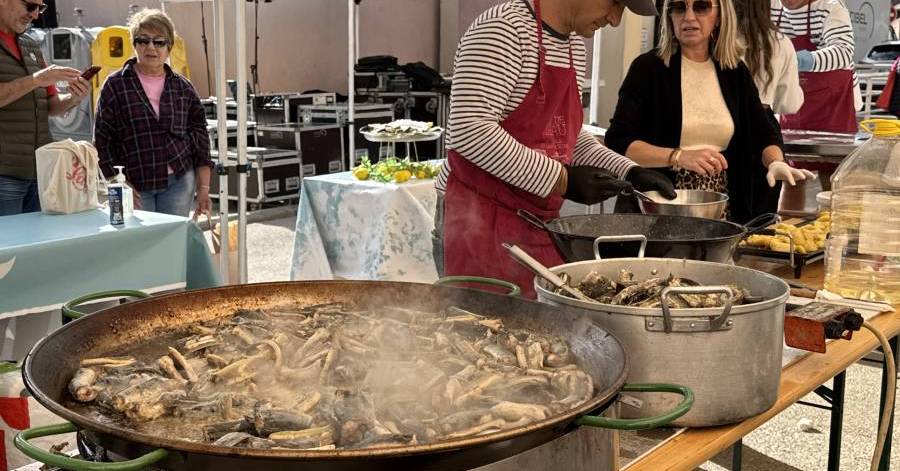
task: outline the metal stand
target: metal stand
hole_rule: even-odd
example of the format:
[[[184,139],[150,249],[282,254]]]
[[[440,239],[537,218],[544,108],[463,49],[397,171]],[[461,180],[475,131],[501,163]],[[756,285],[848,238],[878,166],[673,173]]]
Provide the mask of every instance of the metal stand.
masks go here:
[[[348,103],[347,126],[349,135],[348,142],[347,163],[345,169],[353,169],[355,154],[355,66],[357,58],[358,50],[357,40],[358,36],[358,6],[361,0],[348,0],[348,94]]]
[[[227,89],[225,66],[226,62],[225,43],[225,8],[223,0],[218,0],[213,3],[214,15],[215,60],[217,125],[218,151],[225,174],[220,173],[219,200],[220,242],[220,272],[224,283],[228,284],[238,280],[229,280],[229,240],[230,232],[228,227],[229,209],[227,168],[223,167],[227,160],[228,145],[227,138],[227,121],[222,118],[227,116],[227,109],[226,105]]]
[[[732,471],[740,471],[742,468],[742,439],[735,442],[732,448]]]
[[[879,465],[879,471],[888,471],[890,468],[890,462],[892,443],[893,423],[894,411],[892,411],[890,417],[890,422],[887,431],[887,436],[884,448]],[[886,397],[889,392],[886,390],[887,384],[887,371],[883,363],[882,368],[882,378],[880,391],[881,391],[879,406],[879,428],[881,423],[881,411],[884,410]],[[895,359],[895,364],[899,361],[900,355],[898,351],[898,337],[894,337],[889,340]]]
[[[247,249],[246,236],[247,214],[246,210],[247,186],[247,178],[249,170],[247,159],[247,86],[245,7],[245,1],[235,1],[235,27],[237,87],[235,98],[238,106],[237,113],[238,128],[237,133],[238,210],[238,281],[242,284],[247,283]],[[227,156],[227,147],[226,152],[219,154]],[[224,48],[224,44],[218,47]]]
[[[829,442],[828,463],[827,467],[828,471],[836,471],[840,469],[840,458],[842,439],[842,429],[846,376],[846,370],[833,377],[833,387],[831,388],[823,385],[816,388],[813,392],[830,404],[827,406],[798,400],[798,404],[802,404],[808,406],[831,411],[830,421]]]

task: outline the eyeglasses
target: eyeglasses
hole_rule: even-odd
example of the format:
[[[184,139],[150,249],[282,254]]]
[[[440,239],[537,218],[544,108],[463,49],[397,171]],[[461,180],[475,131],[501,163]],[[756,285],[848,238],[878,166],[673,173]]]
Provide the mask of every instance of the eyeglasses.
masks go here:
[[[156,48],[162,48],[168,46],[168,40],[161,38],[155,38],[153,39],[145,37],[140,36],[133,39],[134,44],[137,45],[146,46],[152,43]]]
[[[719,6],[710,0],[694,0],[691,5],[692,10],[696,16],[705,16],[711,12],[713,9]],[[684,16],[687,10],[687,2],[678,0],[669,3],[668,10],[669,15],[675,17],[680,17]]]
[[[32,3],[25,0],[21,0],[25,7],[28,13],[32,13],[36,11],[40,14],[42,14],[46,11],[49,6],[46,4],[40,3]]]

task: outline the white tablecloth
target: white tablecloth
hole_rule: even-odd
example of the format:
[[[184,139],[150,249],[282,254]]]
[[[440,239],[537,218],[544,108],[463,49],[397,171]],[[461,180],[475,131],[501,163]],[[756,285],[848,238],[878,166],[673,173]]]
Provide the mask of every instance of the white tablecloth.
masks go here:
[[[297,218],[291,273],[291,280],[333,279],[384,280],[432,283],[438,278],[433,259],[431,236],[436,199],[433,180],[413,180],[399,185],[357,180],[348,172],[303,179]]]

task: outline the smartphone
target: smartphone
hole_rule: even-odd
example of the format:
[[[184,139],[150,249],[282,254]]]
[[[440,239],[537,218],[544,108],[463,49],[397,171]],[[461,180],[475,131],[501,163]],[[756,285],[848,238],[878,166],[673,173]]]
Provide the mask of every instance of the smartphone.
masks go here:
[[[89,81],[101,70],[101,66],[91,66],[91,67],[82,72],[81,76],[84,80]]]

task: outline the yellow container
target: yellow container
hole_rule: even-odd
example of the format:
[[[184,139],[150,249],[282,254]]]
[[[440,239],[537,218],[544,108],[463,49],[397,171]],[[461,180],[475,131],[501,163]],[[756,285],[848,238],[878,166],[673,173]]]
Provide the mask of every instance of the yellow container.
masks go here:
[[[94,93],[94,106],[99,98],[99,92],[107,76],[123,67],[124,63],[134,55],[134,51],[129,30],[122,26],[111,26],[102,29],[97,35],[91,46],[92,63],[101,67],[101,71],[92,79],[92,86]],[[176,36],[174,45],[170,54],[169,63],[174,71],[190,79],[190,74],[184,41],[180,36]]]

